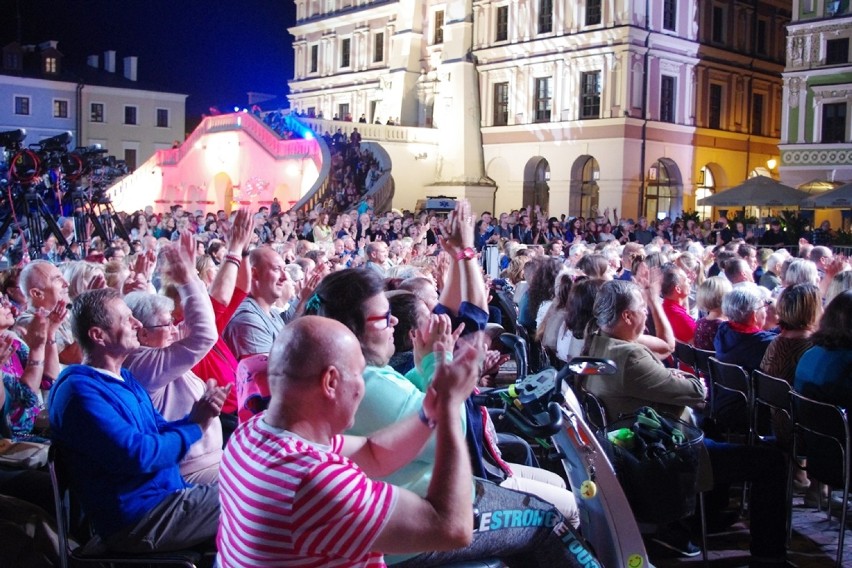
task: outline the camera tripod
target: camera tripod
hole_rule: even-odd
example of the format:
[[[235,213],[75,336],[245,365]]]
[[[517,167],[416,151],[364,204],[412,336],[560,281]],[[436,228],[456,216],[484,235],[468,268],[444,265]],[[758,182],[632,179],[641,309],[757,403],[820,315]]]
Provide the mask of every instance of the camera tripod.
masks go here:
[[[121,221],[108,198],[91,197],[90,190],[82,189],[77,189],[70,192],[71,203],[74,214],[75,232],[78,242],[88,242],[87,221],[91,222],[96,236],[100,237],[107,246],[116,234],[128,243],[132,240],[127,230]]]
[[[19,188],[17,197],[13,201],[7,214],[0,227],[0,236],[4,235],[14,221],[16,214],[19,221],[18,228],[23,230],[21,218],[26,217],[26,228],[30,257],[34,259],[40,255],[40,251],[44,243],[46,232],[52,234],[56,239],[59,246],[67,247],[68,243],[61,231],[53,215],[41,195],[36,191]]]

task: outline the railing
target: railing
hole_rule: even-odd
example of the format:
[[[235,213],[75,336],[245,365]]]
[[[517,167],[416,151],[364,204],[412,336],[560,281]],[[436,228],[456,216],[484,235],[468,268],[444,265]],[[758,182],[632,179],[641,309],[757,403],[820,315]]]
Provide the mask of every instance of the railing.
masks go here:
[[[319,172],[318,178],[314,184],[299,201],[290,208],[290,212],[297,212],[301,211],[307,213],[314,209],[328,197],[329,185],[329,180],[331,168],[331,153],[324,139],[320,136],[314,136],[314,141],[320,150],[321,162],[317,164]],[[285,122],[292,131],[299,132],[305,130],[305,125],[291,114],[285,115]]]
[[[398,142],[413,143],[436,144],[439,138],[438,130],[433,128],[427,128],[374,124],[300,117],[298,121],[309,127],[318,137],[327,132],[333,134],[339,129],[348,136],[357,128],[363,139],[380,142]]]
[[[177,148],[158,150],[155,155],[156,166],[169,166],[176,165],[195,145],[205,134],[229,131],[243,131],[253,139],[275,159],[283,159],[301,155],[312,157],[319,170],[325,161],[319,141],[315,139],[283,139],[273,130],[253,114],[245,113],[235,113],[223,115],[206,117],[187,139]]]
[[[377,142],[370,141],[362,144],[362,146],[369,150],[377,161],[382,172],[381,176],[375,181],[364,196],[364,198],[370,196],[374,198],[374,206],[376,211],[385,211],[390,208],[395,188],[394,182],[391,174],[392,170],[392,161],[386,150]]]

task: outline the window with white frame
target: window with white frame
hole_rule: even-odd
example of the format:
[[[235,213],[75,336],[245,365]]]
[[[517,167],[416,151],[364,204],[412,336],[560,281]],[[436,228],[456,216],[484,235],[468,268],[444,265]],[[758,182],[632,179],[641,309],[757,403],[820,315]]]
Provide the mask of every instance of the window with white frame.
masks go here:
[[[552,98],[551,77],[535,78],[534,89],[534,118],[535,122],[549,122],[551,118],[552,104]]]
[[[539,0],[538,5],[538,34],[552,33],[553,29],[553,0]]]
[[[708,122],[707,126],[712,129],[721,129],[722,125],[722,121],[724,94],[722,85],[715,83],[711,83],[709,87]]]
[[[318,70],[319,46],[316,44],[310,46],[310,56],[309,73],[316,73]]]
[[[664,0],[663,7],[663,30],[676,31],[677,17],[677,5],[679,0]]]
[[[601,71],[593,71],[591,72],[583,72],[581,75],[581,89],[580,112],[580,118],[600,118],[601,92]]]
[[[504,126],[508,124],[509,108],[509,82],[494,83],[493,90],[493,126]]]
[[[585,21],[585,26],[597,25],[602,23],[602,0],[587,0],[586,4]]]
[[[444,10],[435,10],[433,18],[433,44],[442,44],[444,37],[444,28],[445,14]]]
[[[94,102],[90,104],[90,121],[93,122],[101,123],[105,121],[105,107],[103,103],[98,103]]]
[[[53,99],[53,118],[68,118],[68,107],[69,101],[64,99]]]
[[[378,63],[384,61],[384,32],[379,32],[375,34],[374,39],[373,62]]]
[[[17,115],[30,115],[31,109],[31,99],[29,96],[15,95],[14,98],[14,113]]]
[[[156,127],[167,128],[169,127],[169,109],[165,108],[156,108]]]
[[[509,16],[509,6],[499,6],[496,10],[496,18],[495,41],[504,41],[508,40]]]
[[[138,107],[131,105],[124,105],[124,125],[138,125]]]
[[[350,67],[351,61],[351,38],[344,38],[340,40],[340,68],[346,68]]]
[[[43,61],[44,61],[44,72],[49,74],[53,74],[57,73],[58,69],[58,63],[56,57],[45,57]]]
[[[725,35],[727,10],[721,5],[713,5],[711,11],[711,41],[714,43],[721,44],[725,42],[726,34]]]
[[[825,60],[825,64],[828,65],[845,64],[849,62],[849,55],[850,41],[848,37],[843,38],[831,39],[826,41]]]
[[[668,75],[662,75],[660,89],[660,121],[672,123],[676,122],[676,117],[675,113],[677,92],[676,94],[676,78]]]
[[[847,141],[849,137],[847,131],[848,102],[832,102],[821,104],[822,108],[821,135],[820,142],[825,144],[830,143],[842,143]]]

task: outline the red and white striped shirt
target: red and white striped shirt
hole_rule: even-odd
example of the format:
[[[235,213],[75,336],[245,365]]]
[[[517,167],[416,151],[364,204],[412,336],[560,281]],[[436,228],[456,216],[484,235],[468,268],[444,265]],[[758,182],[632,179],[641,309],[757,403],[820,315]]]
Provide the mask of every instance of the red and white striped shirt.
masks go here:
[[[391,484],[370,480],[356,464],[339,454],[343,444],[343,436],[335,436],[330,447],[314,444],[290,432],[272,427],[263,421],[261,413],[239,427],[229,441],[220,468],[221,515],[217,540],[219,565],[223,568],[242,567],[378,567],[385,566],[382,553],[371,551],[374,542],[387,521],[397,500],[397,490]]]

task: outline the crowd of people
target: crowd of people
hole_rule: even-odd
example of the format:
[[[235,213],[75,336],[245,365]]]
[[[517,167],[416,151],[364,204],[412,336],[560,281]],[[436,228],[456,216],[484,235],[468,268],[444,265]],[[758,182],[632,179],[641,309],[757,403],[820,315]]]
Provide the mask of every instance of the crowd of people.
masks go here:
[[[71,486],[96,534],[84,550],[140,553],[217,545],[221,566],[247,566],[308,559],[319,564],[428,566],[496,555],[512,565],[579,565],[575,543],[584,543],[576,500],[560,476],[533,466],[523,441],[495,431],[487,413],[472,403],[473,389],[490,387],[506,358],[483,330],[523,328],[555,365],[582,354],[616,360],[618,375],[586,383],[612,419],[646,405],[703,424],[707,385],[687,372],[667,366],[677,340],[713,351],[720,360],[781,377],[809,396],[845,406],[852,404],[852,268],[828,247],[801,241],[793,255],[768,232],[757,242],[720,218],[709,235],[678,238],[689,222],[610,219],[610,211],[588,220],[549,216],[538,208],[477,216],[463,199],[450,215],[375,210],[370,198],[307,212],[284,212],[277,202],[256,211],[188,212],[178,206],[160,215],[149,209],[123,215],[132,241],[77,243],[78,259],[59,251],[3,272],[0,287],[0,352],[4,437],[49,437],[66,466]],[[707,441],[719,493],[712,519],[726,516],[726,482],[750,480],[753,566],[784,566],[785,448],[743,446]],[[52,515],[50,484],[43,471],[0,471],[0,496]],[[696,553],[688,538],[669,527],[654,538],[687,555]],[[500,273],[485,274],[481,259],[497,253]],[[344,162],[355,146],[351,139],[340,143]],[[536,521],[512,524],[507,510]],[[810,480],[800,474],[796,487],[809,492]],[[721,400],[719,416],[736,414]]]

